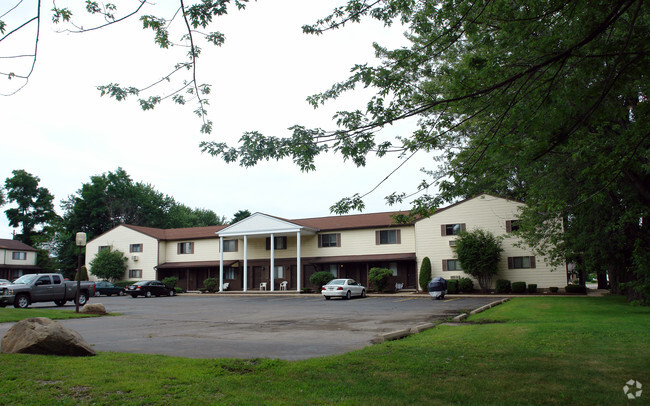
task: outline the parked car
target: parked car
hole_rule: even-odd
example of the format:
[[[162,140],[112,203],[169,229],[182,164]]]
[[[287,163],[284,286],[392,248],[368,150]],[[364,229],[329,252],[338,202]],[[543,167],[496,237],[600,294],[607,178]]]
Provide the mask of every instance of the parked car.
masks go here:
[[[366,297],[366,288],[352,279],[333,279],[322,287],[322,294],[327,301],[332,297],[339,297],[349,299],[353,296]]]
[[[110,282],[106,281],[100,281],[95,283],[95,296],[99,296],[103,294],[103,295],[110,296],[114,294],[116,295],[123,296],[125,295],[125,289],[121,287],[116,286]]]
[[[138,296],[143,296],[148,298],[152,296],[175,296],[175,290],[168,287],[159,281],[154,280],[152,281],[141,281],[127,287],[125,292],[135,298]]]
[[[11,281],[10,281],[6,279],[0,279],[0,285],[6,285],[11,284]]]
[[[76,300],[77,286],[77,282],[71,281],[65,281],[61,274],[47,273],[45,274],[27,274],[20,277],[11,284],[0,286],[0,307],[4,307],[12,304],[17,308],[27,308],[31,303],[53,301],[58,306],[63,306],[66,302]],[[78,302],[79,306],[85,305],[91,295],[92,297],[95,292],[95,282],[81,281],[79,284],[81,288],[79,292]]]

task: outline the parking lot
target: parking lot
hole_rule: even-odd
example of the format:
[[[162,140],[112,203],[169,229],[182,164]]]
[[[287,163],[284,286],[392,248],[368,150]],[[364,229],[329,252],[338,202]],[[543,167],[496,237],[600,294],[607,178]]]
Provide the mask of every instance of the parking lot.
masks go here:
[[[117,316],[59,321],[64,325],[79,332],[89,344],[98,351],[160,354],[196,358],[232,357],[241,358],[267,357],[294,360],[343,353],[370,345],[370,341],[379,334],[412,327],[423,323],[447,318],[494,301],[499,298],[458,298],[435,301],[425,295],[375,297],[326,301],[319,295],[182,295],[174,297],[146,298],[116,297],[94,297],[91,302],[104,304],[109,312],[122,314]],[[32,304],[36,308],[55,308],[54,303]],[[0,335],[4,335],[12,323],[0,324]],[[64,307],[74,312],[74,306],[68,304]]]

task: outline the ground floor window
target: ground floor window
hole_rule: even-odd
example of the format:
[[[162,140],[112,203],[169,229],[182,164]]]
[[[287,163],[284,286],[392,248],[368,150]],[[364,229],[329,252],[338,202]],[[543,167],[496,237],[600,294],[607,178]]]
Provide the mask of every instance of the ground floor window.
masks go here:
[[[129,278],[142,278],[142,270],[140,269],[133,269],[129,270]]]
[[[443,272],[444,271],[458,271],[462,270],[462,268],[459,260],[455,259],[446,259],[442,261]]]
[[[237,278],[236,277],[235,269],[230,267],[228,267],[224,269],[224,279],[228,279],[232,280]]]
[[[508,269],[522,269],[535,268],[535,256],[521,256],[519,257],[508,257]]]
[[[275,266],[274,277],[277,278],[283,279],[284,277],[284,270],[283,266]]]
[[[338,266],[335,264],[326,264],[321,268],[323,268],[322,270],[326,272],[330,272],[336,279],[338,276]]]

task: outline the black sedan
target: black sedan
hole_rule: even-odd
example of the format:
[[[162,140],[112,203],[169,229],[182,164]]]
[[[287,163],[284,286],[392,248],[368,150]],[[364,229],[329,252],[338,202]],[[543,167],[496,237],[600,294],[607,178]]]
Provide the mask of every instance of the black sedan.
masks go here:
[[[175,296],[175,291],[162,283],[162,282],[153,280],[155,281],[141,281],[127,287],[125,292],[130,295],[134,298],[138,296],[143,296],[148,298],[152,296]]]
[[[101,281],[95,283],[95,296],[106,295],[106,296],[117,295],[121,296],[125,295],[125,289],[121,287],[116,286],[108,281]]]

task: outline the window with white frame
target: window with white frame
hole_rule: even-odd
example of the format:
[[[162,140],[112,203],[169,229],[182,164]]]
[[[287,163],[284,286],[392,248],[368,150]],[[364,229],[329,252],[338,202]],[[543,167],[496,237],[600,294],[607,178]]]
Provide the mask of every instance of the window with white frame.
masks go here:
[[[441,227],[441,235],[444,236],[458,235],[460,232],[465,231],[466,227],[466,223],[457,223],[453,224],[442,224]]]
[[[390,262],[388,268],[389,269],[393,272],[392,275],[393,276],[397,276],[398,274],[398,270],[397,263],[395,262]]]
[[[238,250],[238,241],[236,240],[224,240],[223,243],[223,251],[226,252],[237,252]]]
[[[180,254],[193,254],[193,242],[180,242],[182,243],[178,243],[177,249],[177,253]]]
[[[142,270],[140,269],[130,269],[129,272],[129,278],[142,278]]]
[[[326,272],[330,272],[336,279],[338,276],[338,265],[336,264],[325,264],[324,266],[323,264],[322,270]]]
[[[26,252],[12,252],[12,259],[15,260],[26,260]]]
[[[283,266],[275,266],[274,276],[277,280],[277,278],[281,279],[284,278],[284,270]]]
[[[377,230],[376,233],[376,245],[393,244],[401,244],[400,237],[400,230]]]
[[[535,256],[519,256],[517,257],[508,257],[508,269],[524,269],[535,268]]]
[[[141,244],[130,244],[130,252],[133,253],[138,253],[143,252],[143,244],[139,243]]]
[[[459,260],[455,259],[443,259],[442,262],[443,271],[461,271],[462,269],[461,265]]]

